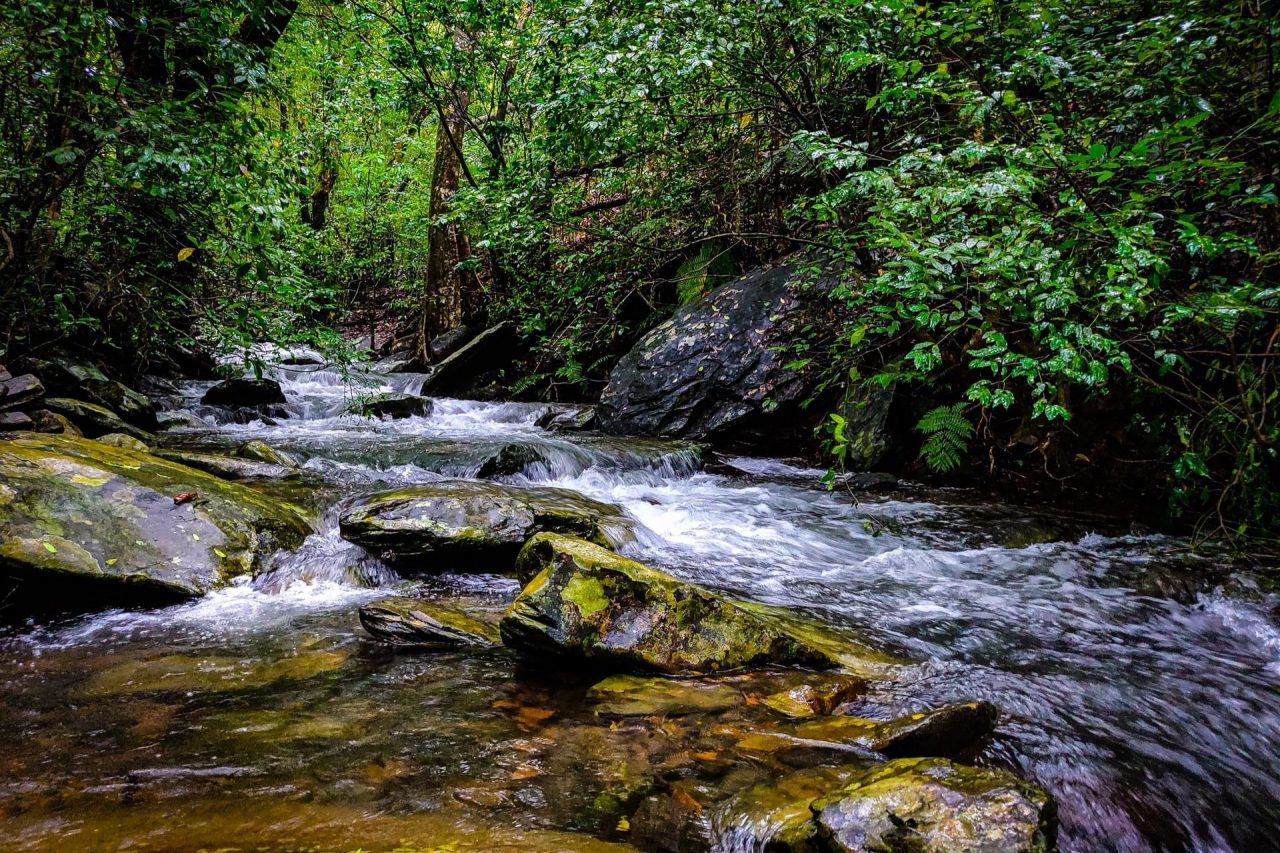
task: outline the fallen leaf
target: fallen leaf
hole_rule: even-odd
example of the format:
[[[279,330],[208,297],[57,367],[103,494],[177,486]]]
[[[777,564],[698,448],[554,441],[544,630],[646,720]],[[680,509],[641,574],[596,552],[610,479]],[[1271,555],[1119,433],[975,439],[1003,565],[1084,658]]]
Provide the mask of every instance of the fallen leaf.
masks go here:
[[[703,809],[702,804],[695,799],[683,789],[676,789],[673,793],[673,798],[681,805],[688,809],[697,813],[701,813]]]
[[[710,750],[706,751],[693,753],[693,758],[703,761],[713,761],[718,759],[718,752],[714,750]]]
[[[176,494],[173,499],[174,505],[179,505],[188,503],[199,497],[198,492],[193,491]]]
[[[630,830],[630,824],[628,819],[625,817],[620,818],[615,829],[621,832],[626,832]]]
[[[531,728],[539,725],[557,713],[553,710],[525,706],[520,708],[515,714],[515,718],[520,725]]]
[[[44,542],[43,545],[46,551],[52,554],[57,554],[57,548],[48,542]]]
[[[521,764],[511,773],[511,779],[516,780],[524,780],[534,778],[542,775],[542,771],[534,765],[526,764]]]

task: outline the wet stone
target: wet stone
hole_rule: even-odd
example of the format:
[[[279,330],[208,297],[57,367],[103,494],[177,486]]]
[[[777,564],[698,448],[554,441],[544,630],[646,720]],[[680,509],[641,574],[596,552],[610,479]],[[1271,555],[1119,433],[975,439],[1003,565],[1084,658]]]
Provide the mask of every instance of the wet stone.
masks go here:
[[[359,618],[363,627],[376,639],[395,645],[429,649],[449,649],[493,646],[499,642],[497,626],[455,609],[431,602],[411,600],[390,600],[359,608]]]
[[[742,692],[731,685],[663,678],[647,678],[618,674],[605,679],[590,687],[586,697],[592,711],[603,716],[677,716],[690,714],[719,712],[743,705],[744,699]]]
[[[201,403],[213,406],[239,407],[284,404],[286,399],[279,383],[269,379],[233,378],[215,384],[201,397]]]

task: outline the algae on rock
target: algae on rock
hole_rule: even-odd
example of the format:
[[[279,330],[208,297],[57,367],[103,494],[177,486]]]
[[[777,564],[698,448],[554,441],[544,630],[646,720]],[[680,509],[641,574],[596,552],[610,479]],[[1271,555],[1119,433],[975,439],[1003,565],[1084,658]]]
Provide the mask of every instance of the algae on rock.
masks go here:
[[[195,597],[262,566],[275,550],[296,548],[311,530],[297,509],[199,471],[138,451],[65,435],[28,434],[0,441],[0,528],[6,532],[0,551],[5,580],[19,592],[37,595],[41,608],[69,605],[98,607]],[[172,498],[182,492],[196,492],[199,498],[179,505]]]

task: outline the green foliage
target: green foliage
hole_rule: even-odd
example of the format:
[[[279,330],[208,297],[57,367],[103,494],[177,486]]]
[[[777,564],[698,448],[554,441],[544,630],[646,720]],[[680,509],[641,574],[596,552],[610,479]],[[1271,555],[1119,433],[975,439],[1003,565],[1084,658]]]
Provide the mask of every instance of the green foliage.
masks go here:
[[[925,434],[926,438],[921,447],[920,456],[931,470],[944,473],[953,471],[960,467],[974,433],[974,426],[964,414],[964,404],[955,404],[950,406],[939,406],[926,413],[917,424],[916,429]]]

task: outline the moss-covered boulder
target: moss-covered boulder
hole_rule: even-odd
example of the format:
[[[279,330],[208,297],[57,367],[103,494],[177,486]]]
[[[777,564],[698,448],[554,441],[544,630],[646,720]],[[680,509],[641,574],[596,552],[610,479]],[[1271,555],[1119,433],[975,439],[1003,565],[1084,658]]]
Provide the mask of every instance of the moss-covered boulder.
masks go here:
[[[489,571],[506,571],[523,544],[539,531],[555,531],[584,536],[602,544],[617,544],[629,538],[631,525],[617,506],[594,501],[570,490],[536,487],[525,488],[461,480],[446,480],[367,496],[339,519],[343,537],[405,567],[424,569],[477,566]]]
[[[196,596],[262,566],[274,550],[298,547],[311,529],[296,509],[196,470],[141,452],[65,435],[28,434],[0,441],[0,584],[40,607],[97,607],[184,599]],[[195,496],[179,503],[174,498],[195,492]]]
[[[287,468],[298,468],[301,464],[300,460],[292,454],[282,451],[259,439],[253,439],[242,443],[235,448],[234,455],[240,458],[277,465]]]
[[[150,398],[106,375],[103,370],[86,359],[69,354],[61,354],[47,359],[32,358],[24,360],[26,367],[39,376],[48,392],[54,396],[84,400],[110,410],[135,427],[150,431],[157,428],[155,408]]]
[[[424,649],[452,649],[476,646],[492,646],[499,642],[497,626],[455,609],[428,601],[388,600],[359,608],[359,618],[363,627],[376,639],[395,645],[408,646]]]
[[[956,765],[942,758],[897,759],[871,768],[856,776],[838,791],[813,802],[811,809],[816,817],[818,835],[828,849],[842,853],[870,853],[874,851],[910,851],[914,853],[1043,853],[1056,849],[1056,806],[1050,794],[1005,772]]]
[[[502,639],[510,647],[534,655],[552,655],[589,664],[624,669],[647,669],[670,673],[719,671],[776,664],[828,669],[838,663],[831,655],[797,636],[782,623],[694,585],[580,539],[552,534],[539,534],[526,545],[517,562],[521,577],[539,569],[501,620]]]
[[[122,433],[149,444],[155,441],[155,436],[124,421],[115,412],[96,404],[70,398],[49,397],[43,401],[44,408],[67,419],[82,431],[85,436],[96,437],[113,433]]]
[[[145,443],[134,437],[120,433],[110,433],[99,437],[95,440],[101,443],[110,446],[128,449],[143,452],[150,452],[149,446]]]

